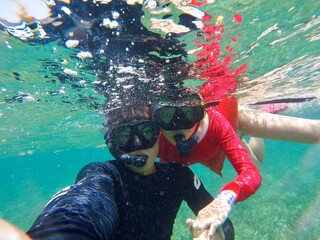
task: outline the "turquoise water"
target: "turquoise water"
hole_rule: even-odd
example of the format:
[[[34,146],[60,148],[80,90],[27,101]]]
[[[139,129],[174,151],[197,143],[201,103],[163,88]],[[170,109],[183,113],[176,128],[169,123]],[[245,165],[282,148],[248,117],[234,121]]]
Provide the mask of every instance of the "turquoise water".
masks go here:
[[[71,66],[77,66],[77,61],[69,56],[71,51],[57,47],[55,42],[41,46],[30,46],[0,32],[0,178],[0,216],[27,230],[46,203],[55,192],[64,186],[72,184],[77,173],[81,167],[90,162],[112,159],[105,147],[101,130],[102,119],[94,109],[95,104],[100,104],[104,101],[93,89],[92,81],[94,77],[91,73],[79,71],[79,76],[72,82],[60,83],[52,73],[61,71],[62,67],[61,62],[66,58]],[[205,8],[214,16],[220,14],[224,16],[227,31],[226,38],[234,36],[235,32],[241,32],[241,36],[233,46],[238,60],[235,65],[246,63],[248,67],[247,74],[239,86],[237,92],[241,105],[264,100],[285,97],[320,96],[320,50],[319,46],[320,34],[320,4],[318,0],[302,1],[294,0],[282,2],[276,1],[216,1],[215,5]],[[320,238],[320,146],[266,140],[266,158],[261,169],[263,184],[256,194],[247,200],[235,205],[230,217],[235,227],[237,239],[305,239],[316,240]],[[204,167],[195,165],[191,166],[214,196],[224,183],[234,178],[235,174],[228,162],[223,170],[223,180]],[[291,104],[289,110],[281,114],[320,120],[319,99],[308,103]],[[193,214],[183,205],[175,224],[173,239],[191,239],[184,220]],[[33,97],[31,101],[15,102],[5,101],[17,95],[21,91],[27,93]],[[233,29],[232,16],[236,13],[240,13],[244,19],[241,25]],[[64,89],[65,94],[51,95],[49,91],[55,91]]]
[[[267,155],[261,171],[263,178],[263,184],[256,194],[247,200],[235,205],[230,216],[235,228],[237,239],[318,239],[320,232],[319,207],[320,199],[320,147],[301,144],[286,143],[266,140]],[[1,160],[0,164],[1,170],[0,197],[1,201],[0,216],[16,224],[24,229],[28,229],[45,204],[56,191],[65,186],[72,184],[78,170],[88,162],[105,160],[111,158],[106,149],[83,148],[81,149],[66,149],[60,152],[49,151],[18,157],[9,157]],[[227,163],[223,172],[224,176],[223,180],[199,164],[191,167],[201,178],[212,194],[216,194],[221,186],[235,176],[231,166]],[[194,216],[187,207],[183,205],[176,220],[173,239],[191,239],[190,235],[184,224],[186,218]]]

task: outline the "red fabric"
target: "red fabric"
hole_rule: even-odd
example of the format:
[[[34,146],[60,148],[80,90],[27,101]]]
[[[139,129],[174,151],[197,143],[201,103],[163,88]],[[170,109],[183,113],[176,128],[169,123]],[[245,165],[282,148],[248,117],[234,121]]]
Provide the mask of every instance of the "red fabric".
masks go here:
[[[219,104],[215,109],[223,115],[229,122],[232,126],[234,130],[237,130],[238,126],[238,101],[235,97],[231,96],[233,97],[226,98],[219,100]]]
[[[208,167],[221,176],[221,171],[223,167],[225,153],[238,174],[237,178],[233,181],[225,185],[221,190],[233,190],[237,195],[237,201],[241,201],[244,200],[253,194],[259,187],[261,183],[261,176],[257,169],[252,162],[247,152],[242,145],[233,128],[224,116],[211,107],[207,109],[209,117],[209,127],[207,132],[203,139],[191,150],[190,156],[186,157],[181,157],[179,156],[175,146],[170,143],[161,133],[160,136],[159,160],[163,162],[174,162],[186,165],[191,165],[196,163],[200,163]]]
[[[200,89],[200,93],[206,103],[207,102],[220,99],[235,91],[238,84],[239,78],[245,71],[248,65],[244,64],[234,69],[231,66],[235,60],[233,56],[233,51],[232,46],[227,45],[225,48],[226,52],[222,49],[221,42],[225,33],[224,24],[219,24],[217,25],[205,23],[207,20],[207,16],[201,21],[205,22],[202,29],[204,33],[203,37],[203,41],[197,39],[195,43],[200,51],[197,52],[196,56],[198,59],[194,64],[191,71],[194,78],[204,80],[206,81]],[[242,17],[237,13],[234,18],[236,22],[242,22]],[[238,41],[236,37],[232,37],[230,43]]]

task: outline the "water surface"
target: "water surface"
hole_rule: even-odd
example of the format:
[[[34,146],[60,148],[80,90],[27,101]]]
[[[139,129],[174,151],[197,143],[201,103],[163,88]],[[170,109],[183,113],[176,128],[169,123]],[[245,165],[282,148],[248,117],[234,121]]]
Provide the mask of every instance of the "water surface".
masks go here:
[[[70,57],[70,50],[59,46],[54,42],[48,44],[31,46],[0,32],[0,167],[1,171],[0,194],[0,216],[27,230],[46,203],[55,192],[66,185],[72,184],[79,169],[89,162],[107,160],[112,158],[105,147],[102,132],[102,120],[95,108],[105,100],[95,91],[92,83],[95,77],[91,72],[81,71],[78,60]],[[270,99],[313,96],[320,97],[320,50],[319,45],[320,35],[319,0],[304,1],[292,0],[283,2],[275,1],[218,1],[213,5],[206,6],[205,10],[214,16],[223,15],[227,32],[226,40],[240,31],[241,35],[233,46],[235,55],[238,60],[234,63],[236,67],[244,63],[248,65],[247,72],[236,91],[242,105]],[[262,168],[263,184],[257,193],[246,201],[236,204],[230,216],[235,228],[237,239],[319,239],[320,235],[319,205],[320,201],[320,146],[266,140],[266,158]],[[213,195],[228,181],[236,176],[231,166],[226,162],[223,180],[203,167],[196,165],[192,167]],[[320,119],[319,99],[310,102],[290,104],[289,109],[280,114],[307,118]],[[192,239],[185,225],[185,219],[193,214],[183,205],[176,222],[173,239]],[[75,78],[70,78],[63,82],[54,73],[61,73],[64,59],[68,59],[69,67],[79,69],[79,75]],[[235,13],[243,15],[243,22],[235,29],[232,20]],[[25,94],[29,96],[22,101],[18,101]]]

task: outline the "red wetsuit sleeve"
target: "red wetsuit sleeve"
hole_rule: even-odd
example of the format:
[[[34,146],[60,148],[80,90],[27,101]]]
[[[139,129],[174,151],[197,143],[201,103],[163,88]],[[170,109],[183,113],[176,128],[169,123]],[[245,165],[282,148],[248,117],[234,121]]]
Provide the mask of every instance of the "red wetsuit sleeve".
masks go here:
[[[234,130],[227,120],[219,113],[213,110],[209,112],[210,117],[210,121],[214,121],[210,125],[215,133],[215,137],[220,146],[223,150],[228,158],[230,162],[238,174],[237,178],[233,181],[226,184],[220,191],[225,190],[231,190],[237,194],[236,202],[244,200],[254,194],[256,190],[260,187],[262,179],[260,173],[251,160],[248,154]]]

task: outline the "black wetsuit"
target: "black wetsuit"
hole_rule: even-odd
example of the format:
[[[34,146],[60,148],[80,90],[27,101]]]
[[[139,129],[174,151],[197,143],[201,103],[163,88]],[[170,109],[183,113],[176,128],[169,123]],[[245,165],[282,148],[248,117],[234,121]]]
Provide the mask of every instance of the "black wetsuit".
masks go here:
[[[178,164],[170,163],[156,163],[157,170],[155,174],[145,176],[135,173],[118,161],[92,163],[84,167],[78,175],[76,183],[69,188],[57,193],[47,205],[34,224],[28,232],[30,236],[36,239],[119,239],[123,240],[146,239],[170,239],[176,215],[183,200],[185,200],[195,214],[202,208],[213,200],[212,196],[208,193],[200,181],[189,168]],[[233,230],[230,220],[224,224],[226,231]]]

